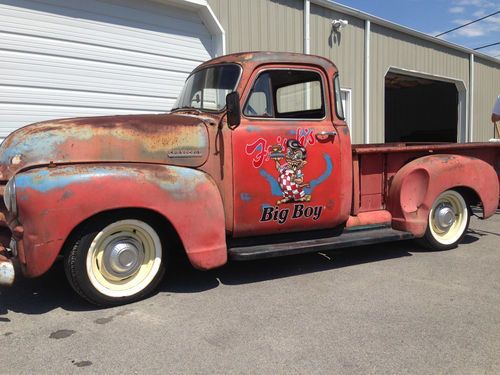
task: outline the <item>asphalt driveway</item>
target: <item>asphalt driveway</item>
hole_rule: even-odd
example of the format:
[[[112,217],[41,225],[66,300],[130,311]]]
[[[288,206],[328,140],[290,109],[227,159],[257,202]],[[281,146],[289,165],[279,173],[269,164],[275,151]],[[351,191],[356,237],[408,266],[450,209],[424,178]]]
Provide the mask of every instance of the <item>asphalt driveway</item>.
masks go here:
[[[500,374],[500,212],[495,217],[485,222],[472,218],[471,231],[458,249],[440,252],[423,252],[411,241],[351,249],[338,253],[312,254],[243,263],[232,263],[220,269],[208,272],[180,269],[166,278],[157,294],[146,300],[126,306],[109,309],[97,309],[78,298],[67,284],[60,264],[40,279],[18,280],[14,287],[0,290],[0,374],[60,373],[157,374],[201,373],[245,374],[411,373],[415,374],[460,373]]]

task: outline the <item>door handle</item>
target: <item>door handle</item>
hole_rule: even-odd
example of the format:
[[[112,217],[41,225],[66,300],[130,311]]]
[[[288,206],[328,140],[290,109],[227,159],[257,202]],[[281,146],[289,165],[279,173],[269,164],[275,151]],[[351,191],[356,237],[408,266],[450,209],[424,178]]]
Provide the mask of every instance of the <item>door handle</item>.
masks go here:
[[[323,141],[331,137],[335,137],[337,134],[337,132],[333,131],[322,131],[320,132],[315,134],[316,139],[320,141],[320,140],[324,140]]]

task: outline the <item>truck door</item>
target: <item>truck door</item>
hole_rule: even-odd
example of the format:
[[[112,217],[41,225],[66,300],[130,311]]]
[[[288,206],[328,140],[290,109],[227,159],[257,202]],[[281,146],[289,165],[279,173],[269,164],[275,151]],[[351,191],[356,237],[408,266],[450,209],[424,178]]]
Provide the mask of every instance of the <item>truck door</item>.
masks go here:
[[[340,224],[339,211],[342,187],[349,193],[351,188],[339,186],[341,171],[339,140],[332,119],[329,94],[329,80],[322,70],[309,67],[263,67],[254,72],[242,96],[242,115],[241,124],[232,134],[234,201],[234,236],[238,237],[327,228]]]

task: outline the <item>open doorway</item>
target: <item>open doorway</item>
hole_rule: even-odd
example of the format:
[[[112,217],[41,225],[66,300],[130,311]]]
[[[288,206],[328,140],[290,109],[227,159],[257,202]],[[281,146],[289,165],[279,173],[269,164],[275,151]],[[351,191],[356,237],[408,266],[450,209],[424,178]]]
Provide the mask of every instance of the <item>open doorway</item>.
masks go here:
[[[408,75],[392,72],[388,72],[385,78],[385,142],[458,142],[459,134],[460,105],[459,107],[460,94],[455,83],[430,79],[425,77]]]

